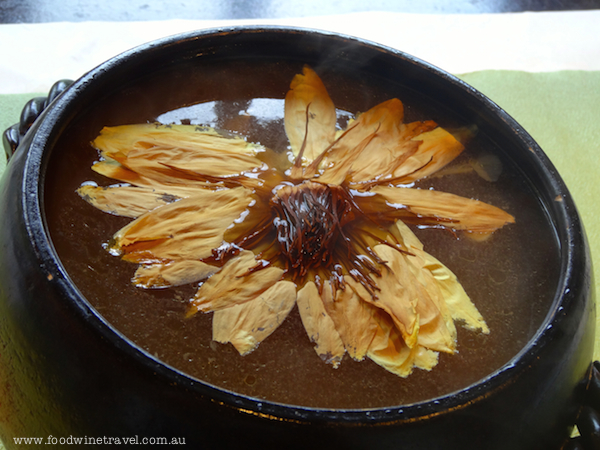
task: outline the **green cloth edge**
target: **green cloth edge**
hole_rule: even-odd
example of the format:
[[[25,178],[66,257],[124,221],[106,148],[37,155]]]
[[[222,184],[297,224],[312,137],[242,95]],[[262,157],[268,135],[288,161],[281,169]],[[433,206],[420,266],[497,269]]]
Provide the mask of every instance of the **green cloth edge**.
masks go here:
[[[536,141],[553,164],[564,181],[575,202],[587,234],[594,266],[594,289],[597,293],[597,282],[600,278],[600,225],[597,219],[600,215],[600,203],[596,200],[600,190],[600,71],[564,71],[537,73],[514,71],[480,71],[457,76],[488,97],[515,119]],[[600,317],[596,316],[595,359],[600,359]]]
[[[47,93],[23,93],[19,94],[4,94],[0,95],[0,132],[2,133],[11,126],[19,122],[22,109],[28,101],[36,97],[47,96]],[[2,156],[0,156],[0,176],[4,172],[6,165],[6,159],[4,151],[2,150]]]

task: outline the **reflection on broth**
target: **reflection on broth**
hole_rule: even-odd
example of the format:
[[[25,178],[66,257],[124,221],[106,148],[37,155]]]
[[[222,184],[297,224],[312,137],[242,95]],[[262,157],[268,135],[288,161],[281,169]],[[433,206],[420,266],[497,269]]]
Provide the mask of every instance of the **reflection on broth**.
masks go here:
[[[558,259],[555,238],[542,209],[520,175],[482,133],[470,139],[465,152],[435,176],[421,178],[407,185],[479,200],[517,214],[517,221],[479,242],[449,226],[444,229],[431,220],[422,223],[402,209],[403,217],[429,253],[455,273],[464,289],[489,326],[490,334],[457,326],[456,352],[441,353],[433,370],[416,370],[406,378],[376,365],[376,357],[355,361],[350,351],[329,360],[338,368],[322,363],[308,337],[302,310],[294,307],[274,332],[243,358],[233,346],[213,341],[213,314],[198,313],[186,318],[205,278],[166,289],[140,289],[131,282],[137,267],[102,250],[109,238],[133,219],[106,214],[82,201],[74,191],[88,181],[103,187],[115,183],[90,169],[98,154],[90,145],[104,126],[159,122],[228,130],[225,137],[243,137],[247,143],[258,143],[268,149],[257,154],[263,168],[289,169],[297,156],[289,149],[283,121],[284,98],[292,76],[303,69],[298,64],[229,62],[190,71],[190,67],[181,67],[139,82],[109,96],[66,130],[57,144],[46,183],[46,212],[52,239],[71,278],[101,315],[139,346],[171,366],[211,384],[240,393],[276,402],[327,408],[364,408],[406,404],[442,396],[480,380],[510,360],[530,339],[544,317],[554,291],[558,266],[547,263]],[[365,111],[393,96],[404,101],[405,123],[432,119],[449,130],[467,125],[431,101],[394,85],[379,86],[328,67],[321,75],[337,107],[337,130],[347,127],[352,111]],[[274,187],[290,182],[289,196],[326,196],[345,202],[354,218],[344,224],[343,232],[355,236],[359,227],[374,235],[394,224],[387,219],[368,225],[359,216],[373,203],[370,189],[350,201],[345,197],[353,192],[342,187],[342,193],[321,194],[324,185],[293,174],[260,177],[270,194],[261,201],[269,205]],[[326,279],[319,270],[302,278],[291,276],[285,252],[271,255],[270,267],[288,271],[285,280],[301,285],[310,282]],[[219,79],[242,70],[254,84],[224,89]],[[368,278],[378,280],[379,275],[369,268],[345,287],[370,289]],[[410,254],[404,243],[383,234],[376,241],[390,249],[397,247]],[[181,73],[189,74],[185,93],[169,81]],[[217,265],[224,268],[241,254],[229,251]],[[379,284],[371,290],[369,304],[380,301]],[[271,230],[270,241],[282,241],[282,229]],[[352,264],[342,265],[340,275],[349,275]],[[283,205],[288,199],[280,194],[275,203]],[[330,265],[327,274],[335,277],[337,273]],[[144,265],[148,261],[129,259]],[[381,249],[379,256],[391,254]],[[190,106],[190,95],[196,103]],[[439,350],[423,346],[428,351]]]

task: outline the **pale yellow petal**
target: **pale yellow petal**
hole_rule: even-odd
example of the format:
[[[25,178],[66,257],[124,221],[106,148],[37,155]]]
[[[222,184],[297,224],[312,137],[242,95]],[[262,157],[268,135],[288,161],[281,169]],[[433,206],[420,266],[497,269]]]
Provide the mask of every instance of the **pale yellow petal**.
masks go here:
[[[422,243],[418,238],[412,231],[405,223],[401,221],[397,221],[389,230],[396,239],[400,242],[404,244],[406,251],[413,252],[417,250],[423,251],[424,247]]]
[[[299,154],[304,145],[303,157],[309,162],[314,159],[334,141],[336,129],[336,112],[335,107],[323,83],[316,73],[310,68],[305,66],[302,74],[297,74],[293,79],[285,99],[284,121],[286,133],[295,157]]]
[[[370,359],[390,372],[402,377],[406,377],[412,373],[413,369],[414,356],[417,352],[418,346],[412,349],[407,346],[392,319],[385,315],[385,313],[381,313],[378,317],[378,328],[367,354]]]
[[[201,128],[191,125],[177,125],[161,126],[154,124],[138,124],[104,128],[92,144],[101,151],[101,155],[107,161],[114,160],[125,169],[136,174],[140,178],[154,181],[164,185],[179,184],[178,180],[185,180],[191,183],[211,181],[215,178],[225,178],[259,170],[264,164],[255,156],[263,149],[242,139],[223,136],[210,129]],[[107,167],[108,162],[102,162],[94,169],[104,172],[115,172],[120,177],[136,178],[124,171],[114,167]]]
[[[433,256],[423,250],[423,246],[415,235],[406,225],[399,221],[396,225],[405,243],[416,256],[406,256],[406,258],[413,261],[414,267],[421,267],[423,271],[430,273],[438,287],[443,303],[438,303],[439,308],[445,318],[447,326],[451,330],[450,321],[461,321],[466,328],[473,330],[478,330],[486,334],[490,331],[484,319],[469,297],[453,272]]]
[[[323,296],[322,298],[326,311],[333,321],[348,354],[354,359],[360,361],[364,358],[377,330],[377,324],[373,318],[376,308],[363,300],[371,296],[363,286],[356,282],[350,277],[346,275],[345,280],[347,286],[345,290],[338,290],[334,299],[330,296]]]
[[[302,322],[311,341],[316,344],[315,350],[322,360],[331,364],[335,367],[339,366],[345,351],[344,345],[332,319],[325,309],[323,300],[315,284],[311,281],[298,291],[297,302]],[[327,281],[327,285],[323,290],[323,295],[325,298],[325,302],[331,302],[332,295],[332,289]]]
[[[92,165],[92,170],[106,177],[136,186],[150,188],[159,191],[163,191],[181,197],[187,197],[194,194],[198,189],[217,189],[225,187],[224,181],[208,181],[191,179],[180,172],[172,171],[169,173],[163,173],[158,176],[151,174],[148,176],[143,176],[123,166],[113,159],[107,158]]]
[[[223,343],[231,342],[241,355],[246,355],[255,349],[259,344],[276,330],[287,317],[296,302],[296,287],[294,283],[287,281],[281,281],[274,284],[268,289],[254,299],[247,302],[216,311],[213,316],[213,340]]]
[[[139,163],[148,165],[152,162],[169,166],[180,166],[187,169],[209,170],[215,176],[229,175],[254,168],[263,164],[254,157],[265,149],[257,145],[249,143],[242,138],[224,136],[209,128],[201,128],[194,125],[176,125],[136,124],[104,128],[92,144],[96,148],[101,151],[102,156],[108,157],[120,162],[130,159],[144,159],[149,161]],[[219,160],[219,167],[225,168],[224,172],[206,166],[196,158],[204,156],[211,158],[220,155],[230,160],[231,166],[226,166]]]
[[[422,134],[437,127],[434,121],[402,123],[403,113],[402,103],[397,99],[391,99],[376,106],[365,113],[360,114],[356,120],[350,122],[347,129],[338,139],[321,164],[323,174],[317,180],[324,183],[339,184],[345,181],[354,188],[360,190],[368,190],[371,186],[379,184],[398,184],[397,173],[403,173],[402,169],[410,158],[417,153],[422,142],[413,139],[415,135]]]
[[[377,105],[366,112],[360,114],[356,120],[350,121],[346,130],[338,139],[326,156],[321,164],[324,169],[320,177],[315,180],[322,183],[339,185],[344,181],[368,180],[388,174],[393,170],[396,161],[400,162],[401,155],[405,150],[406,140],[402,139],[401,130],[403,115],[403,106],[400,100],[392,99]]]
[[[428,349],[453,354],[456,350],[456,340],[457,336],[455,326],[451,316],[447,311],[447,308],[441,293],[430,275],[425,271],[418,267],[418,276],[414,276],[417,281],[426,280],[427,286],[422,285],[421,294],[416,309],[419,319],[419,333],[417,341],[418,344]],[[412,257],[403,255],[403,258],[409,259]],[[409,263],[409,266],[412,270],[413,265]]]
[[[402,254],[415,278],[422,286],[425,293],[423,297],[424,301],[419,304],[422,309],[428,302],[433,302],[429,309],[430,314],[426,314],[421,308],[416,308],[420,318],[420,327],[419,344],[436,350],[450,352],[455,351],[457,334],[453,318],[446,303],[446,291],[443,291],[439,281],[435,276],[430,265],[429,255],[423,250],[423,246],[414,233],[402,222],[398,221],[395,227],[409,254]],[[431,344],[431,341],[442,342],[443,346]]]
[[[454,136],[442,128],[438,127],[430,131],[425,132],[413,138],[413,141],[420,141],[417,152],[411,156],[398,168],[393,173],[394,178],[400,179],[402,183],[409,183],[425,177],[436,172],[441,169],[454,159],[463,151],[464,147]]]
[[[164,263],[146,264],[140,265],[136,271],[132,281],[136,286],[146,288],[162,288],[187,284],[203,280],[217,272],[219,268],[197,260],[176,260]]]
[[[439,287],[433,282],[428,282],[428,286],[431,290],[424,289],[428,294],[426,299],[421,301],[417,310],[420,320],[420,326],[418,344],[429,349],[453,354],[456,350],[457,340],[457,331],[451,314],[441,291]],[[419,279],[424,279],[433,278],[433,276],[425,270],[420,269]]]
[[[424,347],[419,345],[413,353],[414,358],[413,363],[414,367],[424,370],[430,371],[434,367],[438,364],[439,357],[439,353],[435,351],[430,350]]]
[[[158,192],[153,189],[129,186],[120,186],[104,187],[88,185],[84,185],[76,191],[82,198],[95,207],[105,212],[119,216],[135,218],[158,207],[165,205],[179,199],[179,197],[164,193]]]
[[[261,262],[256,261],[253,252],[245,250],[240,252],[239,256],[233,258],[226,263],[221,270],[209,278],[200,287],[191,302],[188,316],[200,311],[204,312],[216,311],[253,300],[281,279],[283,275],[283,270],[275,267],[267,267],[251,272],[249,271]]]
[[[225,230],[239,217],[252,200],[251,192],[243,188],[237,188],[216,191],[200,190],[195,195],[155,209],[141,216],[114,234],[111,251],[122,255],[124,259],[134,262],[147,263],[162,261],[203,259],[212,255],[212,250],[222,244]]]
[[[514,223],[514,217],[501,209],[483,202],[444,192],[426,189],[417,189],[387,186],[374,186],[370,193],[375,196],[359,200],[360,205],[365,207],[368,212],[377,210],[383,200],[388,207],[388,211],[394,211],[387,214],[391,217],[395,214],[400,218],[404,216],[407,220],[419,216],[419,223],[424,224],[438,225],[458,230],[463,230],[477,232],[491,232],[509,223]],[[376,196],[382,196],[378,200]]]
[[[434,276],[443,292],[446,304],[454,320],[462,322],[467,329],[478,330],[486,334],[490,331],[484,319],[476,307],[472,302],[455,276],[449,269],[431,255],[426,254],[426,266]]]
[[[381,277],[377,278],[377,284],[381,290],[377,294],[377,299],[365,298],[364,300],[386,311],[394,321],[406,344],[409,348],[413,348],[418,344],[433,350],[451,353],[455,352],[456,340],[455,328],[449,314],[444,315],[441,311],[445,309],[440,291],[431,274],[419,267],[413,267],[415,256],[409,256],[387,245],[377,245],[374,249],[376,253],[385,263]]]
[[[349,176],[357,158],[367,147],[371,147],[371,142],[375,139],[375,135],[371,136],[367,136],[362,142],[357,143],[357,145],[349,148],[345,147],[341,155],[336,159],[333,158],[338,155],[333,155],[329,158],[325,159],[325,164],[326,168],[318,178],[314,178],[314,181],[325,184],[332,185],[340,185],[345,181],[351,177]],[[336,150],[340,148],[339,146]]]
[[[388,313],[393,320],[407,346],[412,349],[417,343],[419,331],[419,316],[417,310],[420,294],[417,284],[400,252],[386,245],[378,245],[374,249],[378,256],[387,263],[382,268],[381,276],[374,278],[380,290],[377,294],[377,298],[367,297],[363,299]]]

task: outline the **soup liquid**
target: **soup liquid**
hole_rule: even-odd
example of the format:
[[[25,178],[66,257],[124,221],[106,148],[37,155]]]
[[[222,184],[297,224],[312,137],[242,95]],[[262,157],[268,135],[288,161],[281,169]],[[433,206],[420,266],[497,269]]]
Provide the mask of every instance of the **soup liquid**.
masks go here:
[[[440,354],[439,364],[430,371],[415,370],[407,379],[394,375],[367,359],[357,362],[346,356],[337,370],[320,360],[307,336],[296,308],[275,332],[252,353],[242,357],[231,345],[212,342],[212,314],[198,314],[186,320],[185,313],[198,284],[166,289],[144,290],[130,283],[137,266],[105,252],[103,245],[130,220],[101,212],[84,201],[74,192],[84,182],[92,181],[104,186],[117,183],[90,170],[99,155],[89,144],[105,126],[150,122],[202,124],[238,134],[276,151],[280,158],[287,158],[288,144],[283,125],[283,100],[293,76],[302,71],[302,63],[266,62],[212,62],[208,65],[193,61],[134,83],[107,96],[70,124],[54,147],[45,182],[45,212],[52,241],[70,277],[98,313],[134,343],[167,364],[191,376],[224,389],[269,401],[314,407],[347,409],[404,405],[445,395],[480,381],[514,357],[536,332],[548,311],[558,279],[558,253],[556,239],[541,207],[517,169],[502,159],[503,171],[496,182],[486,181],[473,172],[421,180],[420,185],[491,203],[516,216],[516,224],[506,226],[482,243],[440,229],[414,229],[427,251],[451,268],[489,325],[490,335],[469,331],[458,325],[458,354]],[[431,119],[447,129],[470,125],[433,102],[395,84],[381,85],[359,72],[354,77],[325,67],[317,68],[339,112],[340,125],[348,118],[344,111],[360,112],[394,96],[405,104],[405,122]],[[485,135],[477,134],[454,164],[459,165],[486,152],[501,155]]]

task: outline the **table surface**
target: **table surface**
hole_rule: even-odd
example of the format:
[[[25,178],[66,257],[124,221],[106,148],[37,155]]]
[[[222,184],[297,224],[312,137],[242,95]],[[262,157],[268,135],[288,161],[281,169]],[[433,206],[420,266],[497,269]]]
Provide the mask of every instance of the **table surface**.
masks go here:
[[[0,23],[36,23],[65,21],[76,22],[93,20],[110,21],[133,21],[179,19],[204,20],[255,19],[283,18],[352,13],[370,11],[383,11],[428,14],[457,14],[499,13],[527,11],[555,11],[600,9],[600,0],[488,0],[484,1],[464,0],[381,0],[377,2],[366,2],[362,0],[288,0],[284,2],[274,2],[270,0],[179,0],[175,2],[168,2],[151,0],[0,0]]]

